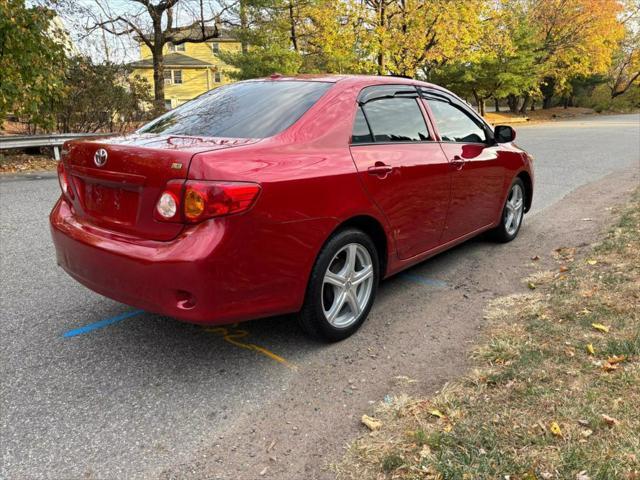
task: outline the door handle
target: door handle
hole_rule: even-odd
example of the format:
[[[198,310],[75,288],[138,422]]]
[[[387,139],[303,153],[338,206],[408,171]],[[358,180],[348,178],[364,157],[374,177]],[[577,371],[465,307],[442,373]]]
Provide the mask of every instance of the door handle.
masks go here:
[[[382,162],[378,161],[372,166],[367,169],[369,174],[378,176],[382,178],[386,177],[390,173],[393,171],[394,167],[393,167]]]
[[[460,170],[464,167],[465,161],[461,156],[457,155],[456,154],[453,158],[451,163],[454,168],[459,171]]]

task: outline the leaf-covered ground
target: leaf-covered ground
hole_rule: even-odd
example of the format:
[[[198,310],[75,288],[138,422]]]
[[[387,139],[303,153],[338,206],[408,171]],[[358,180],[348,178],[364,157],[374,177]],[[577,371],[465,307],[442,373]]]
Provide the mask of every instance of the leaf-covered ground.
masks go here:
[[[0,173],[16,173],[36,171],[54,171],[57,167],[57,161],[52,157],[48,155],[9,154],[0,154]]]
[[[374,420],[380,421],[369,434],[352,444],[343,462],[335,466],[338,479],[565,479],[588,480],[640,479],[640,195],[638,191],[616,225],[586,258],[575,258],[572,247],[556,250],[557,268],[553,271],[543,271],[526,280],[531,292],[495,300],[487,310],[488,330],[486,337],[473,353],[477,368],[465,378],[448,385],[433,398],[419,399],[404,397],[389,398],[377,407]]]

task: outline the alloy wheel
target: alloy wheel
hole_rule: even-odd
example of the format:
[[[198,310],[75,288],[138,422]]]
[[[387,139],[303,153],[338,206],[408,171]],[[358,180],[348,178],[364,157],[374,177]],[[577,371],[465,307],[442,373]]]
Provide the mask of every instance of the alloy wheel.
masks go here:
[[[512,186],[504,210],[504,224],[507,234],[511,236],[516,233],[521,223],[524,211],[524,193],[520,184],[516,183]]]
[[[338,328],[346,328],[356,322],[367,305],[370,299],[374,283],[374,268],[370,253],[364,246],[358,243],[350,243],[341,248],[334,256],[327,269],[324,276],[321,294],[321,298],[324,316],[331,325]]]

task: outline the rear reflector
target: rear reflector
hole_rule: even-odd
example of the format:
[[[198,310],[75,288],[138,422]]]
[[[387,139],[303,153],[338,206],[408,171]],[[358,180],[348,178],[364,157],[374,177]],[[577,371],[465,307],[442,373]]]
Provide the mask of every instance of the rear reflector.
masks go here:
[[[245,182],[232,182],[200,181],[190,180],[185,182],[175,180],[168,182],[166,189],[158,200],[154,214],[156,220],[175,222],[197,223],[210,218],[240,213],[250,209],[254,203],[261,189],[260,184]],[[176,203],[175,211],[172,207],[171,199]]]

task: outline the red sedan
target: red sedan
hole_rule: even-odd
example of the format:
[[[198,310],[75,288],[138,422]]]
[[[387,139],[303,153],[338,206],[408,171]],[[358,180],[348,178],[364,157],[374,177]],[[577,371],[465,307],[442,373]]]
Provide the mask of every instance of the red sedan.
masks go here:
[[[503,243],[516,237],[532,199],[533,181],[531,157],[512,143],[516,133],[508,126],[489,127],[463,100],[439,86],[396,77],[334,76],[306,76],[287,78],[275,75],[271,78],[241,82],[213,90],[167,113],[127,137],[67,142],[58,170],[62,194],[49,217],[58,262],[73,278],[96,292],[130,305],[193,323],[221,324],[298,311],[300,324],[309,334],[331,341],[344,339],[360,327],[372,307],[379,281],[487,230]]]

